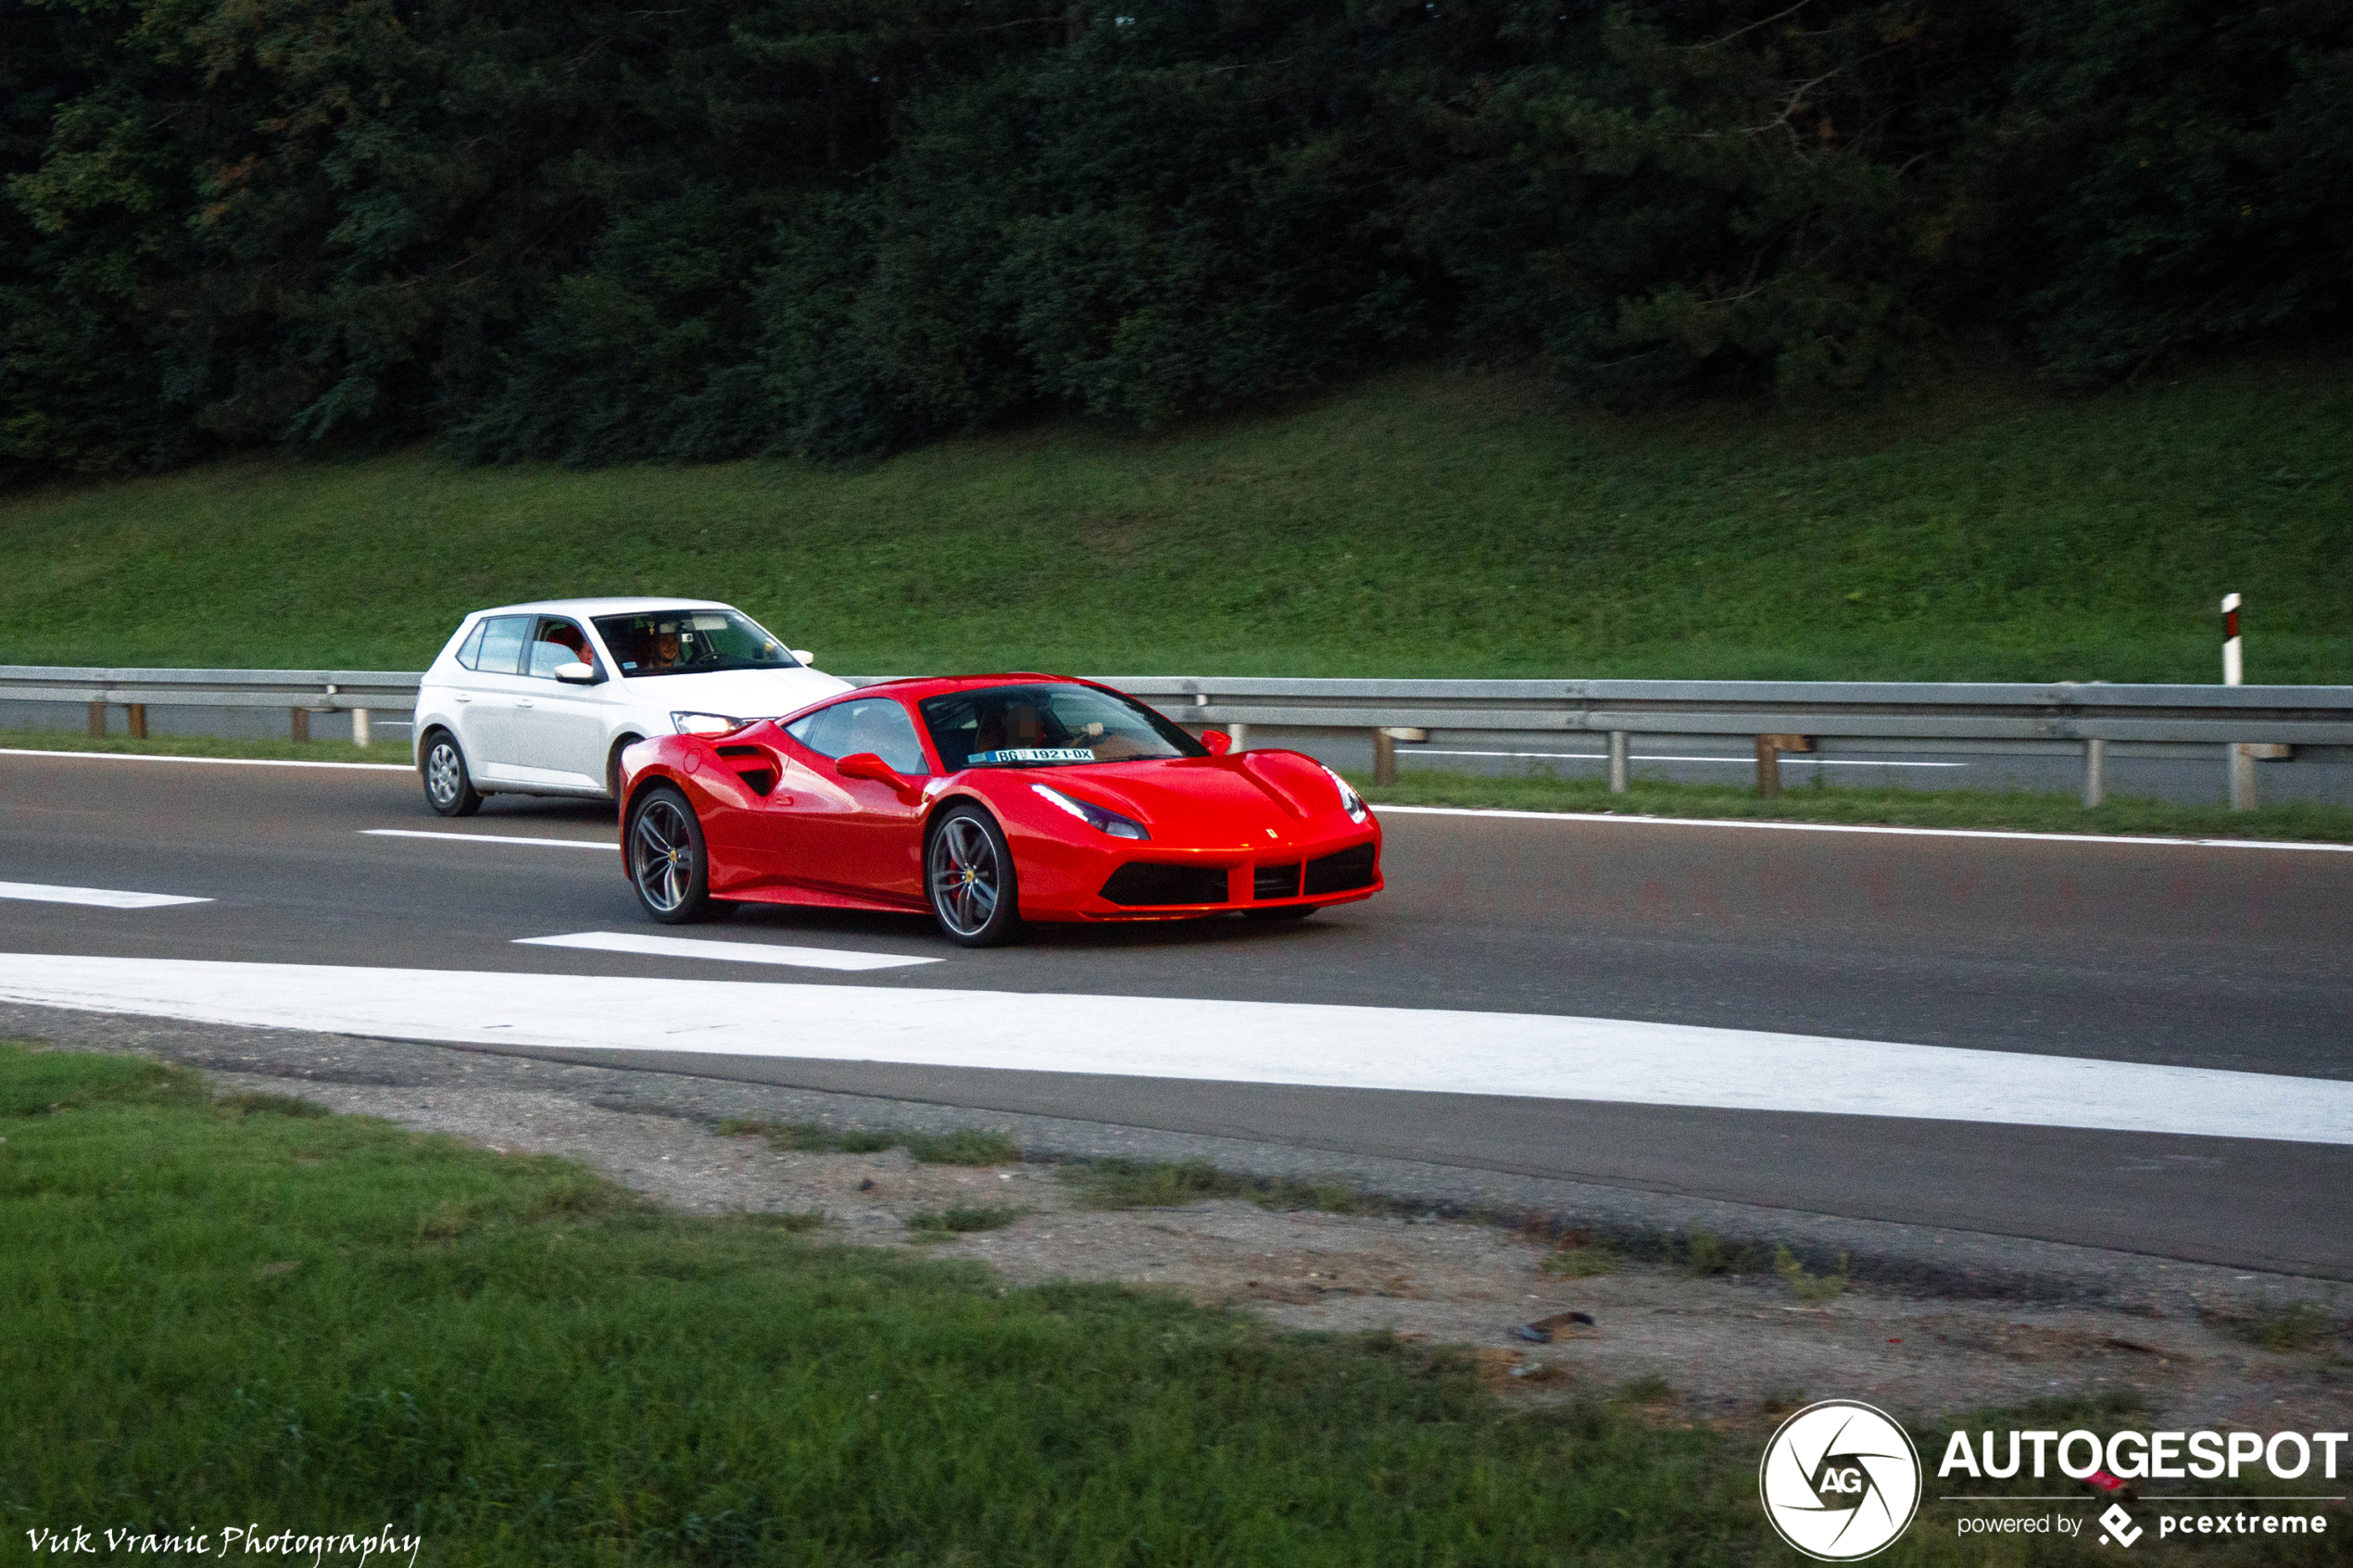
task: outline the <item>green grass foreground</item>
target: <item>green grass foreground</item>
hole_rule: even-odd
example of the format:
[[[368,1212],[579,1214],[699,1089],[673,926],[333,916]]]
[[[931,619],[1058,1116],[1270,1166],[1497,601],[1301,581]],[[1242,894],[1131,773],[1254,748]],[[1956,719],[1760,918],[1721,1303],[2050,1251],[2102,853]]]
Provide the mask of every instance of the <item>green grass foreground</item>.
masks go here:
[[[542,596],[644,592],[705,595],[737,601],[836,671],[866,674],[1032,669],[1083,673],[2219,681],[2219,596],[2245,593],[2249,682],[2352,681],[2353,371],[2340,349],[2259,358],[2077,401],[1989,370],[1865,408],[1717,403],[1642,417],[1560,408],[1530,379],[1409,370],[1350,387],[1310,405],[1132,438],[1069,422],[924,449],[856,471],[765,460],[701,467],[470,468],[419,451],[339,463],[247,458],[160,478],[49,487],[0,499],[0,663],[422,669],[468,608]]]
[[[1482,1385],[1469,1356],[1387,1337],[1292,1335],[1163,1295],[1076,1285],[1008,1291],[977,1266],[824,1244],[799,1216],[702,1220],[660,1213],[566,1160],[494,1154],[271,1096],[212,1097],[191,1073],[132,1059],[0,1047],[0,1540],[36,1527],[215,1533],[224,1526],[422,1536],[420,1563],[1188,1564],[1593,1564],[1637,1568],[1797,1561],[1767,1537],[1753,1488],[1762,1430],[1724,1434],[1641,1403],[1667,1397],[1654,1379],[1617,1399],[1509,1411]],[[1950,1506],[1932,1502],[1887,1562],[2103,1562],[2089,1547],[1958,1539]],[[2319,1541],[2208,1542],[2138,1559],[2229,1564],[2347,1562],[2342,1529]]]
[[[2299,802],[2260,808],[2248,811],[2113,796],[2099,808],[2087,809],[2073,797],[2019,792],[1931,791],[1785,784],[1780,796],[1767,800],[1746,785],[1674,784],[1631,780],[1627,794],[1611,795],[1604,779],[1528,775],[1482,776],[1447,771],[1403,769],[1395,785],[1378,786],[1354,781],[1374,805],[1411,805],[1547,811],[2072,834],[2353,843],[2353,808]]]
[[[1258,1562],[1733,1562],[1756,1523],[1742,1461],[1704,1430],[1663,1431],[1611,1403],[1506,1414],[1463,1357],[1387,1338],[1293,1336],[1164,1296],[1088,1286],[1005,1291],[981,1268],[826,1245],[761,1219],[696,1220],[653,1212],[569,1162],[484,1153],[364,1119],[287,1116],[283,1102],[215,1106],[188,1075],[132,1060],[0,1049],[0,1397],[11,1435],[0,1450],[0,1538],[36,1526],[395,1528],[424,1536],[423,1562],[1137,1563]]]

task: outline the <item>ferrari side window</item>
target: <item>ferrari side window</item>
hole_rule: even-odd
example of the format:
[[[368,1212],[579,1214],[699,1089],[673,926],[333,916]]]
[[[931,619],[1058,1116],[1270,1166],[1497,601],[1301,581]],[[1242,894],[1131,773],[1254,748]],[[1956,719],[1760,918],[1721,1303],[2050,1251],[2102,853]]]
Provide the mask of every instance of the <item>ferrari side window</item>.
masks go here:
[[[891,698],[860,698],[831,705],[787,726],[787,733],[811,750],[832,759],[862,753],[875,754],[901,775],[925,775],[929,771],[918,736],[904,708]]]

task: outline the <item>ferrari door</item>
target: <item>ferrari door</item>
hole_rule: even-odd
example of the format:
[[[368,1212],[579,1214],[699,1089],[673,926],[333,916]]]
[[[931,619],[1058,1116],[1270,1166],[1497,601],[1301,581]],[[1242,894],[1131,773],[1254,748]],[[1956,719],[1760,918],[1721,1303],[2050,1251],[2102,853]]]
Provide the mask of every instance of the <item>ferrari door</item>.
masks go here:
[[[922,900],[921,787],[929,769],[908,711],[891,697],[848,698],[795,721],[786,732],[805,752],[793,772],[795,800],[780,849],[785,857],[784,874],[791,881],[831,892],[914,903]],[[840,758],[861,754],[877,755],[907,782],[901,785],[842,775],[835,765]]]

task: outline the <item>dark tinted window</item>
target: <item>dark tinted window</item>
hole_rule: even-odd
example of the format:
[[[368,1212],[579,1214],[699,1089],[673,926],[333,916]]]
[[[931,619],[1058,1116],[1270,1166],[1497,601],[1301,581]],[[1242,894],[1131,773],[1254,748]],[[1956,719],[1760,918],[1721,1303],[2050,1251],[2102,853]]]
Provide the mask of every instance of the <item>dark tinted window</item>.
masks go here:
[[[1048,684],[983,688],[932,696],[919,705],[943,767],[950,773],[970,766],[1034,766],[1207,756],[1206,748],[1176,725],[1132,699],[1088,686]]]
[[[799,668],[799,663],[778,639],[740,612],[730,609],[678,609],[596,619],[596,627],[625,678],[741,669]]]

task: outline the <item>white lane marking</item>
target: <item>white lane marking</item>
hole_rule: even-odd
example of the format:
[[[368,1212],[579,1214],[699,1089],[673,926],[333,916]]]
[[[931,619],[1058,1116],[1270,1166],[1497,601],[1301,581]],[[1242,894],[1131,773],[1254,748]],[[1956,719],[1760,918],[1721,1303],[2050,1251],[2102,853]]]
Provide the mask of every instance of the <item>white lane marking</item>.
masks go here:
[[[0,746],[0,755],[64,759],[219,765],[414,772],[414,769],[408,764],[342,762],[285,759],[221,758],[132,753],[44,749]]]
[[[414,830],[359,830],[363,835],[436,840],[451,840],[477,844],[522,845],[618,852],[618,843],[539,836],[527,836]]]
[[[1691,819],[1628,813],[1559,812],[1373,803],[1376,814],[1422,814],[1534,821],[1904,835],[2051,842],[2099,846],[2122,845],[2353,853],[2353,844],[2047,833],[2004,830],[1969,830],[1886,825],[1826,823],[1748,819]]]
[[[0,954],[0,1001],[421,1040],[884,1062],[1242,1083],[1265,1083],[2081,1128],[2353,1145],[2353,1082],[1673,1024],[1541,1015],[1306,1004],[726,981]]]
[[[1438,756],[1591,760],[1604,760],[1606,753],[1571,753],[1434,748],[1415,745],[1404,756]],[[1966,768],[1973,765],[1967,762],[1819,759],[1782,752],[1782,765],[1927,768]],[[1753,758],[1730,756],[1680,756],[1659,754],[1629,754],[1629,762],[1672,762],[1753,765]]]
[[[719,941],[609,932],[589,932],[517,940],[519,945],[616,952],[658,957],[694,959],[854,972],[927,964],[943,961],[937,958],[892,955],[745,942]]]
[[[115,909],[146,909],[214,901],[208,897],[166,895],[130,891],[6,882],[0,882],[0,898]]]

